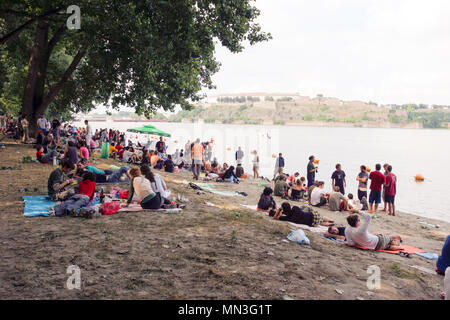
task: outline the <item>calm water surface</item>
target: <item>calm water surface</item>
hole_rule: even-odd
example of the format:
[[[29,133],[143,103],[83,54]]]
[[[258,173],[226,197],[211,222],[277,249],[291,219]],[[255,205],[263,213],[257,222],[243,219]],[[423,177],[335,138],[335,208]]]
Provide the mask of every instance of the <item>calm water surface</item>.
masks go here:
[[[450,171],[447,167],[450,163],[450,130],[432,130],[355,128],[326,128],[318,127],[231,125],[180,123],[151,123],[157,127],[172,134],[167,143],[171,153],[183,148],[188,139],[201,138],[203,142],[214,138],[214,154],[220,162],[234,163],[234,151],[241,145],[245,155],[244,168],[250,173],[252,168],[250,151],[257,149],[260,156],[261,166],[260,174],[272,177],[275,160],[271,154],[282,152],[286,163],[285,172],[292,173],[298,171],[302,176],[306,176],[306,167],[309,155],[314,155],[320,160],[319,169],[316,179],[325,181],[325,189],[331,190],[331,175],[337,162],[340,163],[346,174],[347,185],[346,192],[357,193],[357,183],[356,178],[360,165],[364,164],[374,169],[376,163],[393,165],[393,171],[398,177],[396,204],[398,210],[422,216],[443,220],[450,222],[450,214],[448,210],[450,203],[449,191]],[[91,122],[93,129],[108,127],[123,131],[150,123],[120,122]],[[143,142],[148,141],[147,137],[129,133],[128,138],[136,142],[136,137]],[[425,177],[425,182],[415,182],[414,176],[420,173]],[[82,123],[74,123],[80,127]]]

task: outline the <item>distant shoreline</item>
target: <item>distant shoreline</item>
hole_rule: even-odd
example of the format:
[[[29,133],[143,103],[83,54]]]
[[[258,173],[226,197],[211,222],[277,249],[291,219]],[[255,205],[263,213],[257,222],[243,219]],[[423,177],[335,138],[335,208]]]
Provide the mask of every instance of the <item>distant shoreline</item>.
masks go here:
[[[86,118],[86,119],[74,119],[73,122],[83,122],[84,120],[88,120],[91,122],[153,122],[176,123],[190,124],[192,123],[196,124],[241,125],[273,126],[281,126],[296,127],[294,126],[310,127],[349,128],[363,128],[394,129],[430,129],[437,130],[439,129],[448,130],[448,127],[436,128],[424,128],[422,124],[417,122],[405,124],[395,124],[387,122],[377,123],[368,122],[355,124],[355,123],[332,122],[320,121],[287,121],[283,124],[266,121],[259,124],[238,121],[231,123],[214,122],[216,123],[205,122],[201,119],[193,122],[188,119],[183,119],[181,122],[177,121],[171,121],[163,119],[109,119],[105,118],[93,119]]]

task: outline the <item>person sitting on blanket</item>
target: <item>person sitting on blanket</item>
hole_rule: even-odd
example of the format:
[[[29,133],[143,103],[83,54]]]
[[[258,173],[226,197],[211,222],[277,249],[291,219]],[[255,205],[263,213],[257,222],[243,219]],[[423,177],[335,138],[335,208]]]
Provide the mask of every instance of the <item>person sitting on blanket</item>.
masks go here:
[[[369,227],[371,219],[371,215],[363,211],[358,214],[354,214],[347,217],[347,221],[350,227],[345,228],[346,245],[351,246],[358,246],[366,248],[372,250],[376,251],[381,250],[400,250],[404,248],[401,245],[401,240],[400,236],[392,236],[380,234],[376,235],[368,232]],[[359,215],[364,218],[361,224]]]
[[[115,171],[109,170],[101,170],[95,167],[96,166],[86,165],[87,161],[83,160],[77,163],[77,175],[82,176],[82,171],[86,171],[96,174],[96,183],[116,183],[121,181],[122,177],[126,174],[129,169],[127,166],[122,166],[119,170]]]
[[[311,200],[311,196],[314,189],[319,185],[320,181],[315,181],[309,188],[308,186],[307,193],[308,198],[307,199],[310,204]]]
[[[48,181],[48,194],[51,199],[55,201],[61,201],[65,200],[69,198],[77,192],[70,185],[75,181],[72,179],[70,179],[66,176],[71,173],[75,168],[74,164],[67,160],[63,160],[59,168],[55,169],[50,175]]]
[[[448,235],[443,246],[441,254],[438,258],[437,262],[436,263],[436,272],[439,274],[444,275],[446,271],[447,268],[450,267],[450,235]]]
[[[363,206],[359,200],[360,199],[354,199],[354,197],[352,193],[350,193],[347,195],[348,199],[348,209],[351,210],[355,210],[355,213],[360,210],[362,210]]]
[[[283,202],[280,209],[279,207],[276,212],[273,218],[277,220],[287,221],[298,224],[302,224],[307,225],[311,227],[316,227],[320,225],[326,226],[330,226],[334,225],[334,221],[326,217],[322,217],[320,214],[315,211],[307,212],[308,211],[303,211],[297,206],[292,206],[287,202]]]
[[[173,173],[174,171],[174,162],[172,161],[172,157],[169,153],[169,155],[167,155],[167,159],[164,162],[164,168],[165,172]]]
[[[274,216],[275,212],[276,212],[277,206],[272,196],[273,192],[273,190],[269,187],[265,187],[262,194],[261,195],[256,210],[259,211],[269,213],[269,216]]]
[[[55,157],[58,159],[62,158],[61,157],[61,155],[59,155],[57,151],[53,150],[50,150],[50,152],[46,154],[44,154],[44,149],[42,146],[38,145],[36,148],[37,152],[36,153],[36,159],[41,163],[47,164],[52,162],[54,157]]]
[[[148,165],[145,164],[140,167],[141,173],[144,177],[150,181],[152,189],[155,193],[158,193],[161,199],[163,204],[174,204],[167,198],[169,197],[171,192],[168,189],[164,180],[159,174],[155,173],[153,173]]]
[[[240,182],[238,178],[236,176],[234,172],[234,166],[230,166],[217,180],[218,181],[233,182],[237,184],[241,183]]]
[[[95,180],[96,178],[94,173],[89,172],[85,172],[83,176],[83,180],[80,184],[78,194],[73,195],[69,199],[54,207],[50,208],[49,213],[52,216],[66,216],[66,215],[83,217],[92,218],[92,212],[82,211],[78,214],[77,210],[87,206],[89,202],[93,200],[95,192],[96,185]]]
[[[344,195],[340,192],[340,186],[334,186],[334,191],[330,193],[329,200],[329,209],[332,211],[347,211],[348,207],[348,201]]]
[[[303,177],[301,178],[296,180],[294,184],[292,185],[291,190],[291,200],[296,201],[302,200],[305,192],[304,182],[302,182],[306,179]],[[303,180],[303,181],[301,180],[302,178]]]
[[[160,194],[153,191],[151,186],[151,182],[141,174],[141,170],[137,167],[132,167],[128,173],[131,179],[129,197],[127,203],[127,207],[131,202],[135,192],[138,198],[138,202],[143,209],[160,209],[162,205],[162,200]]]
[[[280,174],[276,177],[276,181],[274,187],[274,195],[277,196],[284,198],[287,197],[288,188],[289,188],[288,184],[286,182],[286,175],[282,174]]]
[[[299,173],[297,172],[295,172],[294,175],[290,175],[286,180],[289,185],[290,186],[292,187],[296,182],[299,176]]]
[[[312,190],[310,204],[317,207],[320,207],[327,204],[327,202],[329,195],[324,189],[324,182],[320,181],[319,181],[316,187]]]
[[[324,234],[326,237],[332,237],[336,239],[342,240],[346,240],[345,235],[345,231],[346,227],[339,227],[331,226],[327,229],[329,230]]]

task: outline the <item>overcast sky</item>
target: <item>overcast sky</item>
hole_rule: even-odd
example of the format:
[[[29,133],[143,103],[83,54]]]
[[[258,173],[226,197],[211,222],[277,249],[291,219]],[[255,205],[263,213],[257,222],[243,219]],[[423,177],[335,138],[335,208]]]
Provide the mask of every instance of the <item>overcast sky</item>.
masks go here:
[[[303,95],[315,96],[319,93],[345,100],[355,100],[372,101],[384,104],[394,103],[399,104],[407,103],[450,104],[450,1],[446,0],[257,0],[254,4],[262,11],[258,20],[264,30],[272,34],[273,40],[252,46],[247,46],[243,52],[234,55],[218,44],[216,55],[222,65],[220,71],[212,77],[217,90],[203,91],[208,94],[250,92],[256,91],[275,92],[297,92]],[[97,112],[105,109],[100,107]]]
[[[221,46],[217,47],[217,58],[222,64],[220,71],[212,78],[218,89],[206,92],[210,94],[256,91],[283,92],[298,92],[303,95],[314,96],[319,93],[347,100],[375,101],[381,103],[405,103],[450,104],[450,0],[256,0],[255,5],[262,11],[259,21],[264,30],[272,34],[274,40],[253,46],[249,46],[240,54],[232,54]]]

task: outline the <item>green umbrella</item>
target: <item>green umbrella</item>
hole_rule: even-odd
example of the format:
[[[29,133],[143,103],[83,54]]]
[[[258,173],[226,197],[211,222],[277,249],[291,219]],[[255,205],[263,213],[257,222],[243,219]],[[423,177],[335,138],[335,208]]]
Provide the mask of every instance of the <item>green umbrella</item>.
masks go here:
[[[171,137],[171,135],[170,134],[163,131],[154,127],[153,125],[145,125],[145,126],[138,128],[127,129],[127,132],[141,133],[143,134],[156,135],[160,136]]]

